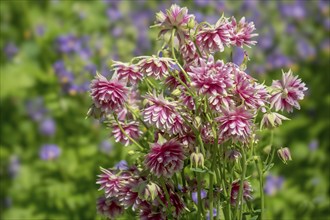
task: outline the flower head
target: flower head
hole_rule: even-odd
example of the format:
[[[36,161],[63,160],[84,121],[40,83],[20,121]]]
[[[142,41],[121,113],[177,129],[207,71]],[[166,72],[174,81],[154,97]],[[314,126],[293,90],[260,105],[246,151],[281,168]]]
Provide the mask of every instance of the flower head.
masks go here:
[[[176,172],[180,171],[183,167],[184,155],[182,145],[177,142],[171,140],[163,144],[154,143],[150,151],[147,155],[145,159],[145,163],[147,167],[152,173],[158,177],[162,177],[161,176],[170,178]]]
[[[123,213],[124,210],[122,206],[120,206],[119,202],[114,198],[108,199],[110,198],[106,198],[103,196],[101,197],[99,197],[97,201],[97,212],[102,215],[108,218],[114,218]]]
[[[174,29],[176,29],[178,40],[182,41],[185,39],[188,34],[189,29],[188,28],[188,24],[190,20],[194,20],[195,16],[190,14],[188,14],[188,9],[185,7],[182,8],[175,4],[173,4],[170,8],[170,9],[166,11],[166,15],[164,12],[160,12],[156,14],[156,26],[160,27],[161,29],[159,35],[164,35],[165,33]]]
[[[283,162],[284,163],[285,163],[286,165],[287,161],[291,161],[292,160],[291,153],[289,149],[290,148],[284,147],[286,148],[282,148],[277,151],[279,157]]]
[[[231,27],[230,36],[231,44],[241,47],[245,45],[249,47],[256,44],[257,42],[252,40],[253,36],[254,37],[259,35],[255,33],[251,33],[255,30],[254,22],[246,22],[245,17],[242,17],[240,21],[237,23],[235,18],[233,16],[229,25],[230,29]]]
[[[304,93],[307,89],[307,88],[303,82],[297,77],[299,76],[293,76],[291,71],[290,69],[287,73],[283,72],[281,80],[277,80],[272,82],[272,87],[274,91],[270,99],[271,105],[271,107],[275,107],[275,111],[283,110],[281,111],[285,110],[288,112],[292,112],[294,106],[296,109],[300,109],[300,105],[299,105],[298,101],[303,99],[304,97]]]
[[[139,68],[140,66],[140,71],[148,76],[151,76],[155,78],[156,79],[161,79],[169,74],[169,68],[173,65],[175,64],[172,59],[168,58],[152,56],[151,57],[147,57],[140,60],[138,64]]]
[[[53,144],[46,144],[42,146],[39,152],[39,155],[42,160],[51,160],[55,159],[60,156],[61,151],[59,147],[57,145]]]
[[[99,190],[103,190],[104,188],[105,192],[106,198],[113,197],[115,197],[120,191],[123,187],[125,183],[127,180],[127,178],[122,176],[118,176],[110,170],[102,168],[101,169],[102,173],[103,174],[99,175],[99,178],[96,183],[101,185],[99,189]]]
[[[106,113],[111,112],[122,107],[124,103],[127,98],[128,89],[118,81],[108,81],[105,77],[101,75],[97,75],[96,78],[92,82],[90,86],[90,93],[92,97],[94,103],[96,107],[101,109],[101,111]]]
[[[238,197],[240,185],[240,180],[237,180],[233,182],[231,188],[231,204],[234,206],[236,206],[238,202]],[[248,181],[244,181],[243,184],[243,197],[245,201],[253,199],[251,194],[253,190],[252,189],[251,185]]]
[[[149,105],[144,109],[143,113],[144,121],[152,125],[155,125],[155,127],[163,131],[172,129],[172,128],[174,124],[175,111],[176,103],[165,100],[163,96],[161,95],[157,97],[154,93],[154,95],[149,95],[146,97],[149,102]]]
[[[126,133],[127,135],[133,139],[138,139],[142,133],[139,129],[139,124],[136,122],[133,121],[126,124],[125,124],[121,122],[118,123],[121,123],[121,126],[125,132],[125,133],[123,133],[118,124],[113,125],[113,129],[112,132],[116,142],[120,142],[126,145],[127,147],[130,143],[130,142],[129,138],[124,134]]]
[[[51,118],[47,118],[43,120],[42,120],[39,125],[39,129],[40,133],[46,136],[53,136],[56,130],[56,126],[55,121]]]
[[[243,107],[239,107],[231,110],[227,109],[223,109],[223,116],[218,117],[216,120],[219,122],[220,126],[219,131],[220,129],[220,136],[226,139],[231,137],[237,140],[244,141],[249,137],[251,133],[252,121],[253,115]]]
[[[271,113],[265,113],[262,119],[260,124],[261,128],[265,127],[268,128],[272,128],[277,127],[282,124],[282,120],[290,120],[290,119],[278,113],[274,112],[269,112]]]
[[[223,61],[217,60],[219,61],[214,62],[214,58],[210,55],[208,60],[206,61],[202,59],[200,61],[200,66],[195,67],[191,67],[191,72],[187,72],[191,77],[192,81],[192,85],[196,87],[200,94],[214,94],[212,95],[218,94],[227,95],[228,90],[233,84],[230,73],[227,68]]]
[[[115,72],[118,76],[118,79],[121,80],[127,80],[128,83],[136,84],[138,82],[143,78],[143,76],[138,66],[132,64],[119,62],[118,61],[114,61],[114,63],[112,66]]]
[[[264,190],[267,195],[272,195],[276,194],[277,191],[281,189],[284,181],[284,178],[280,176],[268,175],[266,178],[265,187],[264,185]]]
[[[229,29],[227,23],[228,22],[226,18],[222,18],[213,26],[209,25],[205,25],[199,30],[198,31],[196,38],[197,45],[201,48],[201,50],[209,54],[212,53],[219,51],[222,52],[224,51],[224,46],[229,45],[230,43],[230,36]]]

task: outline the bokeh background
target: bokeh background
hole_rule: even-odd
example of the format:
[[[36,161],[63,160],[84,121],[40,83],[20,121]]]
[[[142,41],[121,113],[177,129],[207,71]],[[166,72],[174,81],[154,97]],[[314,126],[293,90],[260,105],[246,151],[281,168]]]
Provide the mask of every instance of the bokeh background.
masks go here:
[[[1,56],[0,62],[1,80],[1,136],[0,153],[1,219],[101,219],[96,214],[95,202],[98,195],[95,179],[100,166],[104,167],[123,166],[130,161],[126,149],[115,144],[109,130],[98,122],[84,117],[91,103],[88,91],[89,83],[97,70],[106,76],[112,73],[109,67],[111,60],[129,61],[134,56],[155,54],[157,31],[147,28],[154,23],[155,13],[168,7],[173,3],[188,7],[190,13],[194,13],[197,21],[216,22],[223,12],[228,16],[245,17],[250,21],[254,21],[259,34],[257,46],[247,50],[251,60],[247,70],[252,75],[267,84],[281,77],[281,70],[291,69],[302,78],[309,88],[300,110],[288,115],[293,120],[285,122],[281,128],[275,130],[275,145],[291,148],[293,161],[285,165],[275,158],[275,165],[267,175],[265,189],[267,195],[266,204],[271,219],[287,220],[304,219],[329,220],[330,203],[329,198],[329,155],[330,55],[330,9],[328,0],[275,1],[217,1],[205,0],[183,1],[95,1],[82,1],[36,0],[30,1],[0,0],[1,38],[0,44]],[[239,48],[234,48],[234,61],[239,65],[242,61],[243,51]]]

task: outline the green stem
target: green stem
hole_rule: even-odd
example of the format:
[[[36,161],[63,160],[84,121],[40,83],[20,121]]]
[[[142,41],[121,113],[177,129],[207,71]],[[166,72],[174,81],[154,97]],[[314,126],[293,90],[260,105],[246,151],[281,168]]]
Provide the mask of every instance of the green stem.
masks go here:
[[[169,209],[171,214],[171,207],[172,207],[169,193],[165,184],[164,178],[160,178],[161,185],[165,193],[165,195],[167,202],[168,203],[166,208],[167,208],[168,211]]]
[[[238,198],[238,201],[236,203],[235,216],[234,214],[236,220],[236,217],[237,219],[242,219],[243,201],[243,191],[244,181],[246,173],[246,157],[244,147],[245,146],[241,147],[242,155],[242,171],[240,183]],[[237,218],[238,209],[239,209],[239,213],[238,218]],[[239,208],[240,207],[240,210]]]
[[[197,173],[197,186],[198,190],[197,194],[198,192],[197,198],[198,196],[198,216],[200,219],[201,215],[203,220],[205,216],[205,215],[203,206],[201,198],[201,185],[202,183],[201,178],[201,174],[199,173]]]
[[[114,118],[122,133],[132,142],[142,150],[144,150],[144,148],[138,143],[128,135],[122,127],[119,121],[118,120],[116,115],[114,114],[113,113]]]
[[[264,188],[263,176],[262,167],[262,163],[260,159],[260,157],[259,156],[257,160],[255,160],[256,167],[258,172],[259,180],[259,188],[261,200],[261,216],[260,214],[261,220],[264,220],[264,192],[263,188]]]

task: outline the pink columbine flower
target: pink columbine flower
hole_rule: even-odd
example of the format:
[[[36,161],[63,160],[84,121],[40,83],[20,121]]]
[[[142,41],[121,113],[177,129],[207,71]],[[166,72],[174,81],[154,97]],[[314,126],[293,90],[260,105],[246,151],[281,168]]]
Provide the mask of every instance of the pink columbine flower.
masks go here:
[[[146,57],[144,58],[139,61],[138,66],[140,67],[140,71],[148,76],[151,76],[155,78],[156,79],[161,79],[169,74],[169,68],[176,63],[170,58],[162,57],[157,57],[153,55],[154,56]]]
[[[98,176],[100,177],[96,183],[101,185],[99,189],[99,190],[103,190],[104,188],[105,192],[106,198],[112,197],[116,197],[120,191],[124,184],[126,179],[121,176],[118,176],[113,173],[109,170],[107,169],[101,168],[102,174]]]
[[[171,128],[169,130],[170,134],[176,135],[177,134],[181,134],[185,133],[188,129],[188,128],[185,124],[183,119],[180,115],[176,114],[173,118],[173,122]]]
[[[171,178],[174,173],[180,171],[183,167],[184,155],[182,145],[177,142],[171,140],[163,144],[154,143],[149,153],[146,155],[145,162],[146,167],[155,175],[160,178],[161,176]]]
[[[167,99],[166,101],[162,95],[161,95],[157,97],[154,93],[153,95],[150,95],[146,96],[147,100],[148,100],[149,104],[143,111],[143,113],[144,121],[152,125],[161,130],[164,131],[171,129],[174,123],[174,118],[176,114],[176,110],[175,109],[177,105],[173,102],[169,102]]]
[[[109,113],[123,106],[126,99],[127,99],[128,89],[118,81],[108,81],[104,76],[97,74],[96,79],[95,79],[91,82],[90,89],[90,93],[92,97],[95,107],[101,109],[102,113],[103,112]]]
[[[245,72],[238,70],[239,71],[235,71],[235,85],[234,94],[238,95],[242,102],[248,107],[253,109],[257,109],[260,107],[265,105],[269,96],[269,95],[264,85],[260,84],[257,83],[252,77],[248,76]]]
[[[115,72],[115,74],[117,74],[119,80],[127,80],[128,83],[135,84],[140,81],[143,77],[142,73],[138,70],[140,70],[139,67],[133,64],[118,62],[119,61],[114,61],[114,63],[112,66]]]
[[[229,32],[230,29],[227,23],[228,23],[227,19],[225,18],[220,18],[216,24],[217,25],[204,25],[198,32],[196,37],[196,41],[199,48],[203,51],[209,54],[212,53],[219,51],[222,52],[224,51],[224,46],[227,46],[231,43],[230,38],[231,36]]]
[[[233,182],[231,188],[231,205],[236,206],[239,201],[238,200],[240,184],[240,180],[237,180]],[[251,200],[252,199],[252,195],[251,195],[253,190],[250,183],[248,181],[244,181],[243,184],[243,189],[242,194],[245,201]]]
[[[223,114],[224,115],[217,118],[216,119],[220,125],[219,132],[220,130],[220,137],[226,139],[231,137],[240,141],[244,141],[250,136],[251,132],[252,123],[253,115],[243,107],[237,107],[239,108],[229,109],[224,109],[222,110]]]
[[[218,112],[221,112],[223,108],[227,109],[231,107],[235,106],[235,104],[233,100],[230,96],[216,95],[211,95],[208,99],[209,105],[210,103],[210,108]]]
[[[223,61],[217,60],[215,63],[212,55],[210,55],[207,62],[201,58],[200,62],[200,66],[195,67],[191,67],[191,72],[187,72],[191,77],[192,82],[192,86],[195,86],[198,90],[200,94],[206,94],[217,95],[215,94],[227,95],[227,91],[231,88],[233,84],[233,80],[231,79],[231,75],[229,70]]]
[[[139,179],[133,178],[129,178],[125,185],[122,187],[119,193],[120,194],[117,194],[120,204],[126,209],[130,207],[132,207],[132,209],[133,211],[138,210],[139,206],[142,201],[139,197],[139,194],[137,190],[136,189],[139,184],[140,184],[141,180]]]
[[[187,40],[180,46],[180,51],[182,55],[183,59],[186,63],[191,63],[195,61],[199,58],[199,56],[197,52],[196,47],[193,41]]]
[[[137,122],[133,121],[126,124],[120,122],[123,129],[127,135],[133,139],[138,139],[142,133],[139,129],[139,125]],[[114,127],[113,128],[112,132],[116,142],[120,142],[126,145],[127,147],[130,143],[130,141],[129,139],[121,130],[117,124],[116,124],[112,126]]]
[[[173,76],[171,75],[167,77],[165,81],[165,84],[171,88],[172,89],[174,89],[181,85],[182,85],[179,80],[178,80]],[[186,79],[184,75],[181,70],[181,72],[179,72],[178,76],[183,83],[187,84],[187,83]]]
[[[111,219],[116,217],[119,215],[123,214],[124,209],[123,208],[115,198],[108,199],[103,196],[97,199],[97,212],[102,215],[106,217]]]
[[[170,9],[166,11],[166,15],[164,12],[160,12],[156,14],[156,25],[154,26],[157,26],[161,28],[159,35],[163,35],[167,32],[176,29],[177,35],[179,41],[183,41],[186,37],[188,34],[189,29],[188,28],[188,24],[190,20],[194,20],[196,16],[189,14],[188,15],[188,10],[186,7],[180,8],[178,5],[174,4],[170,7]]]
[[[272,86],[273,90],[274,90],[270,99],[271,105],[271,107],[275,107],[275,111],[283,110],[281,111],[285,110],[288,112],[292,112],[294,106],[296,109],[300,109],[300,105],[299,105],[298,101],[303,99],[304,97],[304,93],[307,89],[307,88],[303,82],[297,77],[299,76],[293,76],[291,71],[290,69],[287,73],[283,72],[282,75],[282,79],[280,80],[273,81]]]
[[[165,220],[166,218],[166,213],[163,212],[160,208],[159,203],[157,206],[153,206],[153,205],[145,201],[144,200],[141,204],[139,214],[140,220]]]
[[[231,44],[235,45],[239,47],[243,47],[244,44],[248,47],[249,47],[256,44],[257,42],[252,40],[253,36],[254,37],[259,35],[255,33],[251,33],[255,30],[255,26],[253,22],[246,22],[245,17],[242,17],[238,24],[235,18],[233,17],[232,16],[231,21],[228,25],[228,29],[229,27],[231,29],[230,33],[231,37],[230,35]]]

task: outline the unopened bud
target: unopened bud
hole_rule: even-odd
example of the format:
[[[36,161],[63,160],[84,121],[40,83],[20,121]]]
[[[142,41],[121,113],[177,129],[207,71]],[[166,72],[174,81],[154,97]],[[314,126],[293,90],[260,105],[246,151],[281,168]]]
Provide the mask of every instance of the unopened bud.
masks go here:
[[[195,152],[191,154],[190,158],[191,162],[191,167],[193,167],[194,165],[195,168],[200,167],[200,168],[204,168],[204,158],[203,154],[198,152],[198,149],[196,153]]]
[[[183,92],[181,90],[177,89],[173,90],[173,92],[171,94],[174,96],[178,96]]]
[[[194,18],[190,18],[187,26],[189,29],[193,29],[195,26],[195,22]]]
[[[92,117],[96,119],[100,119],[103,115],[103,114],[100,108],[98,108],[93,104],[89,109],[87,113],[86,118]]]
[[[290,161],[292,160],[291,155],[289,148],[285,147],[286,148],[282,148],[277,151],[279,157],[283,162],[283,163],[287,164],[287,161],[290,160]]]
[[[148,183],[150,184],[147,184],[143,194],[143,198],[148,201],[152,201],[155,200],[155,199],[161,191],[160,187],[156,184],[152,182]]]
[[[231,150],[226,151],[225,154],[226,159],[232,162],[235,162],[242,156],[240,152],[234,149],[229,149]]]
[[[198,116],[196,116],[193,122],[193,125],[197,128],[199,128],[201,125],[201,118]]]

